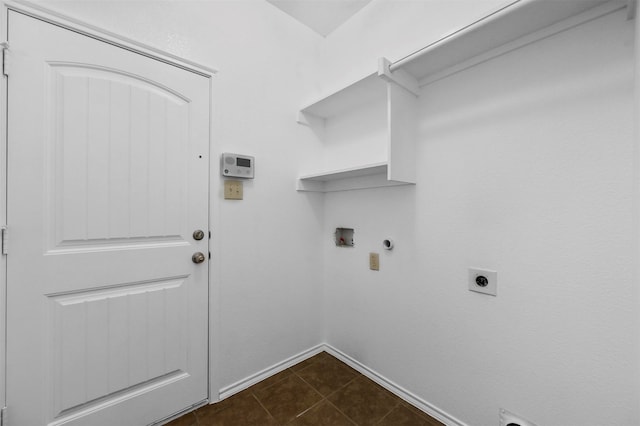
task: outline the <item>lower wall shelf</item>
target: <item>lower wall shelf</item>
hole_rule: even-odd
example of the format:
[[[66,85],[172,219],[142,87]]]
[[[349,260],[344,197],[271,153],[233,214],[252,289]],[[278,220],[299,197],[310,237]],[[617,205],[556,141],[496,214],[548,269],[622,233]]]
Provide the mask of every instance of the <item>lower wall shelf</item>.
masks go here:
[[[304,192],[331,192],[352,190],[414,184],[414,182],[409,182],[393,180],[388,180],[388,163],[384,162],[350,168],[302,176],[297,181],[296,190]]]

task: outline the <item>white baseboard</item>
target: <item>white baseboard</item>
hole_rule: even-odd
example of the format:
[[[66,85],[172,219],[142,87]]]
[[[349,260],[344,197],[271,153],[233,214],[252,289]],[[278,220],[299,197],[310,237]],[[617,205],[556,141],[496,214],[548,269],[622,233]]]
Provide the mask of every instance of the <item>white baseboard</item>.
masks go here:
[[[375,371],[328,344],[323,344],[323,349],[327,352],[364,375],[400,398],[436,419],[448,426],[468,426],[467,424],[458,419],[403,388]]]
[[[223,388],[219,392],[219,399],[220,401],[229,397],[245,389],[290,367],[315,355],[325,350],[325,344],[320,344],[287,359],[254,374],[237,382]]]
[[[467,424],[458,419],[403,388],[370,368],[337,349],[328,344],[320,344],[311,348],[274,365],[252,375],[235,383],[220,389],[219,394],[219,401],[227,398],[257,383],[282,371],[321,352],[325,351],[356,370],[405,401],[448,426],[468,426]]]

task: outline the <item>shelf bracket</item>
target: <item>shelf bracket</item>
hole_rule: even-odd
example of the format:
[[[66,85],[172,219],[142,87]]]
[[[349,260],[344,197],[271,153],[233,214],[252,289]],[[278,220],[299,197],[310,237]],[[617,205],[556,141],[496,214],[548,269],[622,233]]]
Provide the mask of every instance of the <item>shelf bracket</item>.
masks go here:
[[[378,76],[388,82],[392,82],[397,84],[405,89],[417,97],[420,96],[420,88],[417,79],[407,72],[401,69],[391,72],[390,67],[391,63],[387,58],[381,57],[378,61]]]
[[[297,123],[306,126],[319,128],[323,128],[326,122],[325,118],[315,116],[315,115],[301,111],[298,111],[296,119]]]
[[[325,183],[321,181],[305,181],[301,179],[297,179],[296,184],[296,191],[301,192],[325,192]]]

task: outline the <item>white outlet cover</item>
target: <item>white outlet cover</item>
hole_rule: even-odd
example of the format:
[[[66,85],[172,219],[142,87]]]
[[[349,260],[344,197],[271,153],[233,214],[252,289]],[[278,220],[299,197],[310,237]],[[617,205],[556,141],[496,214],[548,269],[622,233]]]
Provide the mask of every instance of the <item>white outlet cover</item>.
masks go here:
[[[489,295],[497,296],[497,271],[490,270],[477,268],[469,268],[468,273],[468,290]],[[484,287],[480,286],[476,283],[476,279],[480,276],[484,276],[488,280],[488,284]]]
[[[508,426],[512,425],[523,426],[536,426],[535,424],[516,415],[504,409],[500,409],[500,426]]]

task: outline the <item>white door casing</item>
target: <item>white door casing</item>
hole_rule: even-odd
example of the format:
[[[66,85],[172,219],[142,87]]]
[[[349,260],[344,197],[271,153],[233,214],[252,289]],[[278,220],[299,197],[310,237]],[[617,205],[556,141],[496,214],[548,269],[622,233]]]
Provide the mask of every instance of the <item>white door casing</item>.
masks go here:
[[[209,78],[181,68],[9,10],[9,36],[11,63],[8,91],[8,134],[7,223],[11,233],[11,245],[7,260],[7,420],[9,425],[145,425],[173,414],[207,399],[208,260],[196,265],[190,257],[197,251],[208,255],[209,153]],[[205,238],[198,241],[191,236],[195,229],[205,230]]]

